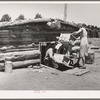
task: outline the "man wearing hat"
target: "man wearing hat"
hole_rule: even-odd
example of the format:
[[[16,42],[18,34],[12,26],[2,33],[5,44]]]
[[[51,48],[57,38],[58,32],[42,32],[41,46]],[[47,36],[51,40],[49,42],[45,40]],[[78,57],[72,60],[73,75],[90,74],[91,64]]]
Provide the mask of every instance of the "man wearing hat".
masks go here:
[[[54,61],[55,63],[54,54],[55,46],[55,42],[51,42],[47,48],[46,55],[45,53],[44,61],[47,66],[53,67]]]

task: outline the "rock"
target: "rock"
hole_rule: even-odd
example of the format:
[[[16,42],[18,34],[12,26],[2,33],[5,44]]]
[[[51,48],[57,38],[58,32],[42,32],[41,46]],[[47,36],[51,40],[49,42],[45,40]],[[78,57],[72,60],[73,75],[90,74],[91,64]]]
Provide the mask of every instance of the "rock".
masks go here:
[[[55,72],[51,72],[51,74],[57,75],[59,74]]]
[[[45,77],[46,80],[50,78],[46,77]]]
[[[42,73],[43,71],[38,69],[34,69],[33,72],[35,72]]]
[[[42,67],[40,66],[36,66],[38,65],[34,66],[33,65],[33,69],[40,69]]]

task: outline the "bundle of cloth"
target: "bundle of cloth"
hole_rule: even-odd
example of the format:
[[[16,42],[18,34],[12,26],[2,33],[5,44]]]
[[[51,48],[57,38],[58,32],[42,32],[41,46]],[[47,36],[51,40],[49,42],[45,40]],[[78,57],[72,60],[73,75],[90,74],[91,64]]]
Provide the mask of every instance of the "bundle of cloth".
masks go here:
[[[68,58],[69,57],[78,53],[80,49],[80,38],[78,38],[74,36],[71,34],[61,34],[58,40],[58,42],[56,46],[55,47],[57,51],[57,53],[61,54],[65,54]],[[57,36],[57,38],[58,38],[58,37]]]

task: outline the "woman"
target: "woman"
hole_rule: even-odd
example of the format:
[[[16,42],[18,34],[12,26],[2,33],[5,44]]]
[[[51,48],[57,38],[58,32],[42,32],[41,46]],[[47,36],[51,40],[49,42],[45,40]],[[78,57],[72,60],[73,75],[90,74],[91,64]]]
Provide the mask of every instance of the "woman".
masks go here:
[[[83,27],[82,26],[79,30],[71,34],[74,35],[80,34],[80,47],[79,58],[76,64],[75,65],[79,64],[77,65],[79,65],[80,60],[82,59],[83,64],[82,67],[79,68],[85,68],[83,69],[87,68],[85,66],[85,56],[88,56],[88,46],[87,33],[86,29]]]

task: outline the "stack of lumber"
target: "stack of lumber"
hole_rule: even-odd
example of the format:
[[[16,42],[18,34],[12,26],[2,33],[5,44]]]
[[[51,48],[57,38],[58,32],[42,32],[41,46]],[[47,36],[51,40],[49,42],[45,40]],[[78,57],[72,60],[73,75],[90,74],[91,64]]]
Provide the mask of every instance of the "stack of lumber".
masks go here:
[[[3,70],[4,68],[4,66],[5,60],[8,56],[12,62],[13,69],[14,68],[27,67],[27,66],[36,64],[40,63],[40,58],[39,60],[40,54],[39,50],[30,50],[28,51],[19,51],[4,53],[0,53],[0,70]]]

